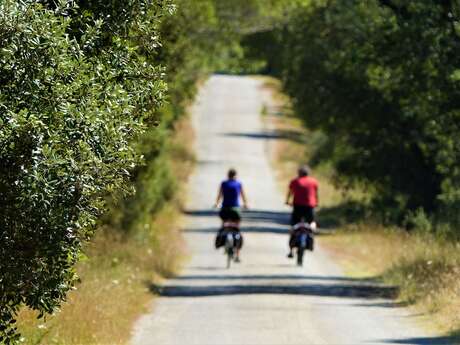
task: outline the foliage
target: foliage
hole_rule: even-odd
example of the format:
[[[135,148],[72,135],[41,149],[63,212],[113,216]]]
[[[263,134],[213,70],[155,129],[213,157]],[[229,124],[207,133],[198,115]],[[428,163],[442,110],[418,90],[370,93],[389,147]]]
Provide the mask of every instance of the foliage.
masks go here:
[[[430,233],[433,229],[432,222],[421,208],[417,209],[418,210],[408,212],[404,220],[404,224],[405,228],[410,230],[414,229],[422,233]]]
[[[139,227],[172,196],[175,187],[167,157],[170,153],[168,138],[179,115],[195,93],[197,81],[216,66],[226,64],[226,59],[238,46],[235,42],[239,35],[232,21],[246,15],[240,11],[230,18],[228,14],[240,8],[219,0],[176,1],[177,15],[171,16],[174,7],[170,0],[89,1],[7,0],[0,5],[0,79],[2,86],[0,97],[0,158],[3,164],[0,168],[2,217],[0,225],[3,245],[0,251],[1,268],[1,337],[6,342],[17,339],[13,318],[22,304],[38,310],[42,316],[55,310],[77,279],[73,267],[80,255],[82,243],[91,237],[108,195],[123,200],[110,215],[117,215],[120,227],[126,230]],[[159,108],[166,95],[166,80],[168,84],[170,105]],[[138,193],[126,198],[132,188],[126,182],[130,178]],[[259,12],[265,8],[258,0],[252,0]],[[150,124],[159,122],[162,126],[146,131]],[[219,49],[225,50],[223,54],[216,54]]]
[[[459,170],[460,148],[458,143],[460,116],[458,68],[459,64],[460,34],[458,22],[460,8],[452,1],[429,2],[414,0],[404,2],[387,0],[346,0],[318,0],[309,2],[293,11],[283,28],[247,38],[249,45],[266,47],[261,50],[267,61],[267,70],[281,77],[297,111],[309,127],[323,131],[329,136],[329,158],[334,162],[339,177],[346,182],[367,183],[374,187],[383,207],[403,212],[421,207],[429,213],[445,208],[458,210],[460,187]],[[396,213],[397,219],[401,220],[403,216]],[[265,41],[272,45],[260,44]]]
[[[7,0],[0,3],[0,83],[2,87],[0,95],[0,236],[2,244],[0,251],[0,341],[10,343],[18,338],[14,325],[14,318],[20,306],[25,305],[43,314],[53,312],[65,298],[66,292],[71,289],[77,278],[73,266],[79,257],[82,243],[91,236],[97,219],[103,210],[105,196],[116,191],[129,192],[125,182],[131,170],[141,159],[129,143],[147,128],[144,121],[162,101],[165,85],[161,77],[162,69],[148,61],[142,54],[143,50],[154,49],[157,39],[148,40],[145,35],[153,35],[157,30],[162,13],[168,10],[167,2],[155,1],[131,1],[132,8],[128,15],[120,12],[120,17],[108,16],[123,7],[116,1],[86,4],[83,0],[78,6],[63,1],[58,6],[34,1],[17,1]],[[148,21],[144,21],[146,13],[155,13]],[[137,33],[131,41],[129,32]]]
[[[152,297],[151,291],[146,288],[146,284],[156,284],[161,277],[169,277],[176,272],[182,260],[183,241],[180,230],[180,206],[184,196],[182,188],[191,170],[191,146],[186,146],[192,133],[189,127],[189,119],[183,118],[176,124],[174,133],[168,144],[168,150],[162,155],[168,165],[173,167],[171,175],[179,187],[174,190],[175,194],[174,200],[163,206],[160,211],[144,220],[142,229],[127,235],[105,226],[99,228],[91,242],[84,245],[84,251],[89,259],[78,262],[76,269],[81,280],[77,290],[69,293],[67,302],[63,304],[59,312],[46,318],[46,322],[36,319],[36,313],[25,308],[19,313],[18,321],[20,332],[25,339],[23,344],[63,344],[67,345],[96,344],[126,344],[130,337],[130,331],[134,322],[145,311],[145,307]]]
[[[137,234],[142,233],[144,229],[149,224],[151,216],[161,209],[165,202],[169,201],[173,197],[176,186],[168,160],[170,143],[168,137],[171,131],[162,128],[148,130],[135,144],[136,151],[143,154],[145,159],[145,163],[136,167],[132,174],[133,181],[132,182],[136,192],[113,204],[111,209],[106,218],[106,222],[110,224],[112,228],[127,234]]]
[[[129,234],[143,229],[149,218],[174,196],[174,191],[177,187],[168,158],[171,154],[171,147],[170,138],[174,131],[174,124],[185,112],[185,108],[195,94],[197,82],[211,70],[213,65],[213,51],[219,44],[221,35],[217,25],[218,21],[214,6],[214,0],[202,0],[195,3],[184,0],[177,0],[176,5],[176,10],[173,16],[168,16],[162,21],[159,31],[162,45],[147,57],[165,67],[165,80],[168,84],[167,103],[155,110],[154,119],[158,122],[156,127],[150,129],[139,138],[134,145],[136,152],[144,158],[144,164],[138,166],[132,172],[131,179],[137,192],[112,205],[112,209],[107,219],[114,228]]]
[[[266,21],[264,16],[270,14],[268,3],[259,0],[241,1],[201,0],[197,1],[175,0],[176,10],[175,14],[164,19],[160,27],[161,47],[147,57],[165,67],[165,79],[168,84],[167,104],[157,110],[154,117],[161,122],[159,126],[146,132],[136,143],[136,151],[144,157],[145,164],[136,167],[131,176],[137,193],[129,196],[113,206],[108,218],[111,226],[129,234],[142,229],[150,216],[161,208],[174,195],[175,183],[170,165],[166,163],[171,152],[170,138],[177,119],[185,113],[185,109],[196,93],[199,81],[205,78],[207,74],[214,70],[229,70],[233,66],[239,70],[238,53],[241,49],[239,42],[241,25],[246,31],[256,29]],[[270,0],[273,5],[281,3],[280,0]],[[254,18],[258,18],[258,22],[253,22]]]
[[[177,10],[176,14],[166,19],[161,26],[162,47],[157,52],[155,58],[162,62],[166,67],[166,77],[169,87],[170,109],[164,109],[174,120],[182,111],[182,105],[186,102],[191,100],[195,94],[197,81],[202,78],[213,69],[215,53],[222,41],[222,32],[219,28],[219,20],[215,11],[214,0],[202,0],[194,2],[183,0],[176,0]]]

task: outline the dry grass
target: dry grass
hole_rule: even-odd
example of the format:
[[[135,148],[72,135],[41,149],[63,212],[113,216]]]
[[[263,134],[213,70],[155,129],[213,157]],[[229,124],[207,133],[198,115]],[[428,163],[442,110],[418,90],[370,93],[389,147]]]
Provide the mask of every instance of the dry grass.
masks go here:
[[[149,288],[153,282],[157,284],[162,278],[173,275],[177,270],[184,255],[184,247],[179,228],[180,212],[184,185],[193,165],[192,155],[189,148],[179,143],[189,143],[193,141],[193,132],[189,123],[186,119],[177,123],[176,134],[171,141],[171,163],[174,169],[180,190],[173,201],[169,203],[157,214],[153,216],[146,232],[132,236],[123,236],[110,229],[101,229],[91,243],[86,246],[85,251],[88,258],[78,264],[77,268],[81,281],[76,290],[70,293],[67,302],[63,304],[61,311],[50,317],[44,322],[36,319],[36,313],[23,309],[18,320],[25,344],[92,345],[109,345],[124,344],[128,342],[133,324],[140,315],[145,312],[153,296]]]
[[[27,344],[125,344],[132,323],[138,315],[139,311],[144,311],[147,304],[151,297],[145,282],[153,278],[152,252],[148,250],[147,246],[131,242],[124,242],[119,238],[115,238],[102,232],[86,250],[90,259],[79,264],[77,270],[82,279],[76,291],[70,293],[68,302],[64,304],[61,311],[48,319],[46,323],[38,322],[34,318],[36,313],[25,311],[21,316],[21,328]]]
[[[460,244],[441,241],[432,235],[414,233],[409,234],[398,228],[390,228],[376,225],[362,224],[342,229],[334,235],[322,239],[322,244],[343,266],[350,275],[357,277],[375,277],[399,288],[399,299],[403,302],[415,305],[419,310],[427,314],[439,331],[456,333],[460,328],[460,316],[458,312],[460,305]]]
[[[460,243],[448,243],[429,234],[415,233],[410,234],[401,229],[388,227],[378,224],[370,224],[363,218],[355,224],[340,226],[337,232],[332,235],[318,238],[320,243],[343,267],[348,275],[358,278],[376,278],[399,288],[399,299],[414,306],[424,313],[437,330],[457,336],[460,332]],[[298,164],[303,163],[303,159],[307,161],[315,147],[315,141],[294,140],[293,138],[310,137],[315,134],[308,131],[296,117],[290,115],[288,99],[280,92],[280,83],[272,78],[264,78],[264,88],[269,95],[274,95],[275,102],[269,103],[264,107],[264,117],[267,128],[280,134],[289,133],[293,135],[272,141],[269,148],[272,162],[283,190],[296,171]],[[359,190],[342,192],[335,186],[328,167],[324,166],[314,170],[313,175],[320,181],[320,202],[323,209],[338,209],[348,201],[355,200],[362,202],[366,200],[365,192]],[[337,218],[342,217],[342,213],[338,212],[332,215]],[[338,219],[337,224],[344,224]],[[280,114],[279,109],[285,110]]]
[[[347,274],[354,277],[361,278],[374,277],[382,275],[388,267],[391,267],[404,252],[409,241],[407,234],[395,229],[387,228],[380,225],[366,225],[360,224],[342,228],[331,236],[323,237],[321,243],[339,263],[344,267]]]

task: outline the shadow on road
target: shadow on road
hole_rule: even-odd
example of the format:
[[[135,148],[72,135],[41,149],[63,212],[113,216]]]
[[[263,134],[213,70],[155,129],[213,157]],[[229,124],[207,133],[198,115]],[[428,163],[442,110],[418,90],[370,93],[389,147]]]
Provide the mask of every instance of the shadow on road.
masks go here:
[[[267,223],[283,225],[288,226],[289,223],[290,213],[288,212],[270,211],[266,210],[250,209],[242,212],[242,225],[244,226],[245,223]],[[219,211],[214,209],[200,209],[198,210],[183,210],[183,213],[189,216],[196,217],[213,217],[217,218]]]
[[[266,233],[287,235],[289,228],[290,212],[269,211],[265,210],[250,209],[242,212],[242,217],[241,230],[245,233]],[[194,217],[209,217],[215,219],[219,219],[219,211],[215,209],[204,209],[200,210],[183,210],[182,212],[186,215]],[[218,229],[215,227],[201,227],[185,229],[188,233],[215,233]],[[326,227],[318,229],[317,235],[326,235],[331,233],[329,225],[334,224],[328,221]]]
[[[244,211],[242,216],[243,218],[243,222],[253,223],[260,222],[276,224],[287,226],[289,225],[290,213],[288,212],[271,211],[259,210],[247,210],[249,211]]]
[[[370,299],[385,298],[395,298],[397,290],[393,287],[386,287],[378,285],[342,283],[334,284],[313,284],[309,284],[301,285],[297,284],[293,285],[278,285],[274,284],[254,285],[255,284],[247,285],[238,284],[232,285],[202,285],[198,286],[176,285],[163,286],[151,285],[149,287],[151,291],[164,297],[200,297],[217,296],[240,295],[271,294],[296,295],[330,297],[349,298],[366,298]]]
[[[288,226],[290,214],[287,212],[283,212],[259,210],[246,210],[242,212],[242,218],[241,229],[243,233],[269,233],[274,234],[287,235],[289,228]],[[208,217],[218,219],[218,210],[210,209],[204,209],[202,210],[183,210],[183,213],[189,216],[196,217]],[[217,227],[200,227],[198,228],[193,228],[185,229],[189,233],[214,233],[217,231]]]
[[[351,278],[335,276],[322,276],[300,275],[293,274],[275,275],[225,275],[227,274],[220,275],[216,275],[199,274],[195,275],[185,275],[175,278],[175,280],[238,280],[318,280],[325,281],[329,280],[339,282],[337,281],[357,282],[355,281],[363,282],[367,279],[357,278]],[[367,281],[372,282],[368,278]]]
[[[459,344],[460,339],[458,335],[453,335],[451,336],[427,337],[410,338],[398,339],[388,339],[378,340],[377,342],[382,343],[380,342],[391,344],[399,344],[422,345],[440,345],[455,344]]]
[[[406,307],[410,305],[411,304],[407,302],[387,301],[385,302],[381,302],[369,304],[370,303],[359,303],[353,304],[353,306],[360,307],[369,307],[388,308],[401,308]]]
[[[316,296],[344,298],[358,298],[369,299],[394,298],[397,293],[397,288],[385,286],[371,279],[357,279],[334,276],[312,276],[292,274],[277,275],[273,274],[257,275],[234,275],[218,272],[210,273],[184,275],[173,280],[170,285],[163,286],[149,285],[150,290],[154,293],[166,297],[173,297],[177,298],[217,296],[270,294]],[[287,235],[290,213],[276,211],[255,209],[243,212],[242,231],[246,233],[277,233]],[[188,209],[183,212],[190,217],[218,217],[218,211],[213,209]],[[191,232],[204,233],[215,233],[216,229],[212,227],[199,227],[186,230]],[[211,267],[200,267],[204,272],[215,269]],[[385,307],[397,306],[390,302],[385,302]],[[375,301],[375,306],[382,301]]]
[[[271,140],[275,140],[282,139],[291,141],[299,143],[305,143],[305,138],[302,132],[294,130],[278,130],[274,131],[248,132],[232,132],[222,133],[223,136],[230,137],[237,137],[254,139]]]
[[[284,235],[288,235],[288,227],[259,226],[245,226],[241,226],[241,231],[244,233],[267,233]],[[215,234],[217,230],[217,227],[203,227],[199,228],[186,228],[187,233],[208,234]]]

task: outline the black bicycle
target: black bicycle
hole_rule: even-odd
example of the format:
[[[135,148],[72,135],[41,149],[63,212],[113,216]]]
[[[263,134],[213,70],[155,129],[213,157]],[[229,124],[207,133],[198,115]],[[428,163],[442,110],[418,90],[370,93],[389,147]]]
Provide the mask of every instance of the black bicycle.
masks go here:
[[[306,250],[313,251],[314,247],[314,228],[313,223],[311,224],[305,222],[301,222],[294,225],[293,229],[294,232],[291,240],[293,241],[291,248],[297,248],[297,266],[303,266],[304,258],[304,254]]]
[[[236,260],[235,254],[238,249],[239,243],[241,241],[241,237],[240,233],[236,231],[231,230],[225,233],[225,251],[227,259],[227,268],[230,268],[232,261]]]
[[[216,238],[216,248],[224,246],[224,250],[227,260],[227,268],[230,268],[233,261],[237,262],[239,259],[237,253],[241,248],[243,244],[243,238],[240,232],[238,225],[230,222],[225,222],[223,228],[219,232]]]

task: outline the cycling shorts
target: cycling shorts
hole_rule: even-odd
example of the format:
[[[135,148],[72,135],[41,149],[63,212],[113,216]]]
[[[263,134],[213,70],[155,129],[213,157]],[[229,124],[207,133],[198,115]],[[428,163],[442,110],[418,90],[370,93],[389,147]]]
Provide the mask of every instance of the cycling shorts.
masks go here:
[[[309,206],[297,205],[293,205],[293,210],[291,216],[291,224],[292,226],[302,221],[302,218],[304,222],[310,223],[314,221],[314,208]]]
[[[230,221],[239,222],[241,219],[240,211],[238,208],[232,207],[224,207],[220,210],[219,215],[223,222],[224,221]]]

